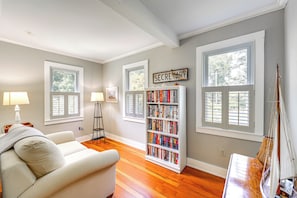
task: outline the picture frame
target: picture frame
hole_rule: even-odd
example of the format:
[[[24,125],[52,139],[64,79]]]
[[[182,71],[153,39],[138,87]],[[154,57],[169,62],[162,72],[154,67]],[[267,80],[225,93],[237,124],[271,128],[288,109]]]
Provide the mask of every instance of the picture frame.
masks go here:
[[[115,103],[119,102],[118,101],[118,87],[110,87],[106,88],[106,95],[105,93],[106,97],[106,102]]]

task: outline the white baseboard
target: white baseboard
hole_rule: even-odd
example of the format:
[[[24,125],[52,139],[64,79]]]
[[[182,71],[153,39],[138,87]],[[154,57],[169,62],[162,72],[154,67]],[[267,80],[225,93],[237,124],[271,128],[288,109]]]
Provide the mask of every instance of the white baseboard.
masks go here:
[[[88,135],[77,137],[76,138],[77,141],[80,142],[88,141],[92,139],[92,134],[88,134]]]
[[[145,144],[140,143],[136,141],[126,138],[121,137],[105,131],[105,134],[107,138],[114,140],[127,145],[144,151],[145,149]],[[89,135],[81,136],[76,138],[77,141],[82,142],[87,141],[92,139],[92,134],[87,134]]]
[[[222,178],[225,178],[227,173],[227,169],[210,164],[197,160],[191,158],[187,158],[187,166],[203,171]]]
[[[141,143],[138,142],[130,139],[121,137],[108,132],[105,132],[106,137],[110,138],[111,139],[127,145],[133,147],[144,151],[146,147],[145,148],[145,144]]]
[[[210,164],[197,160],[191,158],[187,158],[187,166],[206,172],[217,176],[223,178],[225,178],[227,173],[227,169],[226,169]],[[127,145],[141,150],[145,150],[145,144],[140,143],[136,141],[126,138],[121,137],[108,132],[105,132],[106,137],[111,139],[122,143]],[[81,142],[91,140],[92,136],[92,134],[88,134],[90,135],[87,135],[76,138],[77,141]]]

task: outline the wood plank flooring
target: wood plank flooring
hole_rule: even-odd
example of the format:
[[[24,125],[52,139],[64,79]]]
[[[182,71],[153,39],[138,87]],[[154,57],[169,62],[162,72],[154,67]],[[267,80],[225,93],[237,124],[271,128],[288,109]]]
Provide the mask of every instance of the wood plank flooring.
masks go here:
[[[116,149],[120,154],[120,160],[117,164],[116,177],[116,186],[113,198],[170,198],[215,198],[223,196],[222,195],[225,179],[188,167],[187,166],[181,174],[176,173],[154,164],[145,160],[145,152],[128,146],[118,142],[109,139],[105,139],[105,143],[104,140],[89,141],[82,143],[88,147],[100,151],[111,149]]]

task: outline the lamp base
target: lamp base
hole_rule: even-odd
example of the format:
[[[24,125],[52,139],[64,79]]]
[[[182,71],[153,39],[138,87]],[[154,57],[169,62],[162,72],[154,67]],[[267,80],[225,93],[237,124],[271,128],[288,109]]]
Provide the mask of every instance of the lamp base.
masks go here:
[[[97,102],[96,102],[94,107],[93,130],[92,140],[96,140],[100,139],[105,138],[105,136],[103,120],[102,110],[101,103]]]
[[[15,108],[15,121],[16,123],[20,123],[21,119],[20,113],[20,109],[19,105],[16,105]]]

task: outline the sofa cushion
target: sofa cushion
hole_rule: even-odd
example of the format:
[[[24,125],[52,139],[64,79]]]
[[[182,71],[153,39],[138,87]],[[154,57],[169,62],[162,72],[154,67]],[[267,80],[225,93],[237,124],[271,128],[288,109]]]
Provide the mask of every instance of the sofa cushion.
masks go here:
[[[63,154],[65,156],[87,149],[86,147],[77,141],[69,141],[71,142],[60,143],[62,144],[57,144],[57,146]]]
[[[54,143],[48,139],[44,137],[36,136],[25,138],[19,141],[14,145],[15,151],[20,158],[25,161],[32,171],[36,176],[36,177],[40,177],[62,166],[65,162],[64,156]]]

